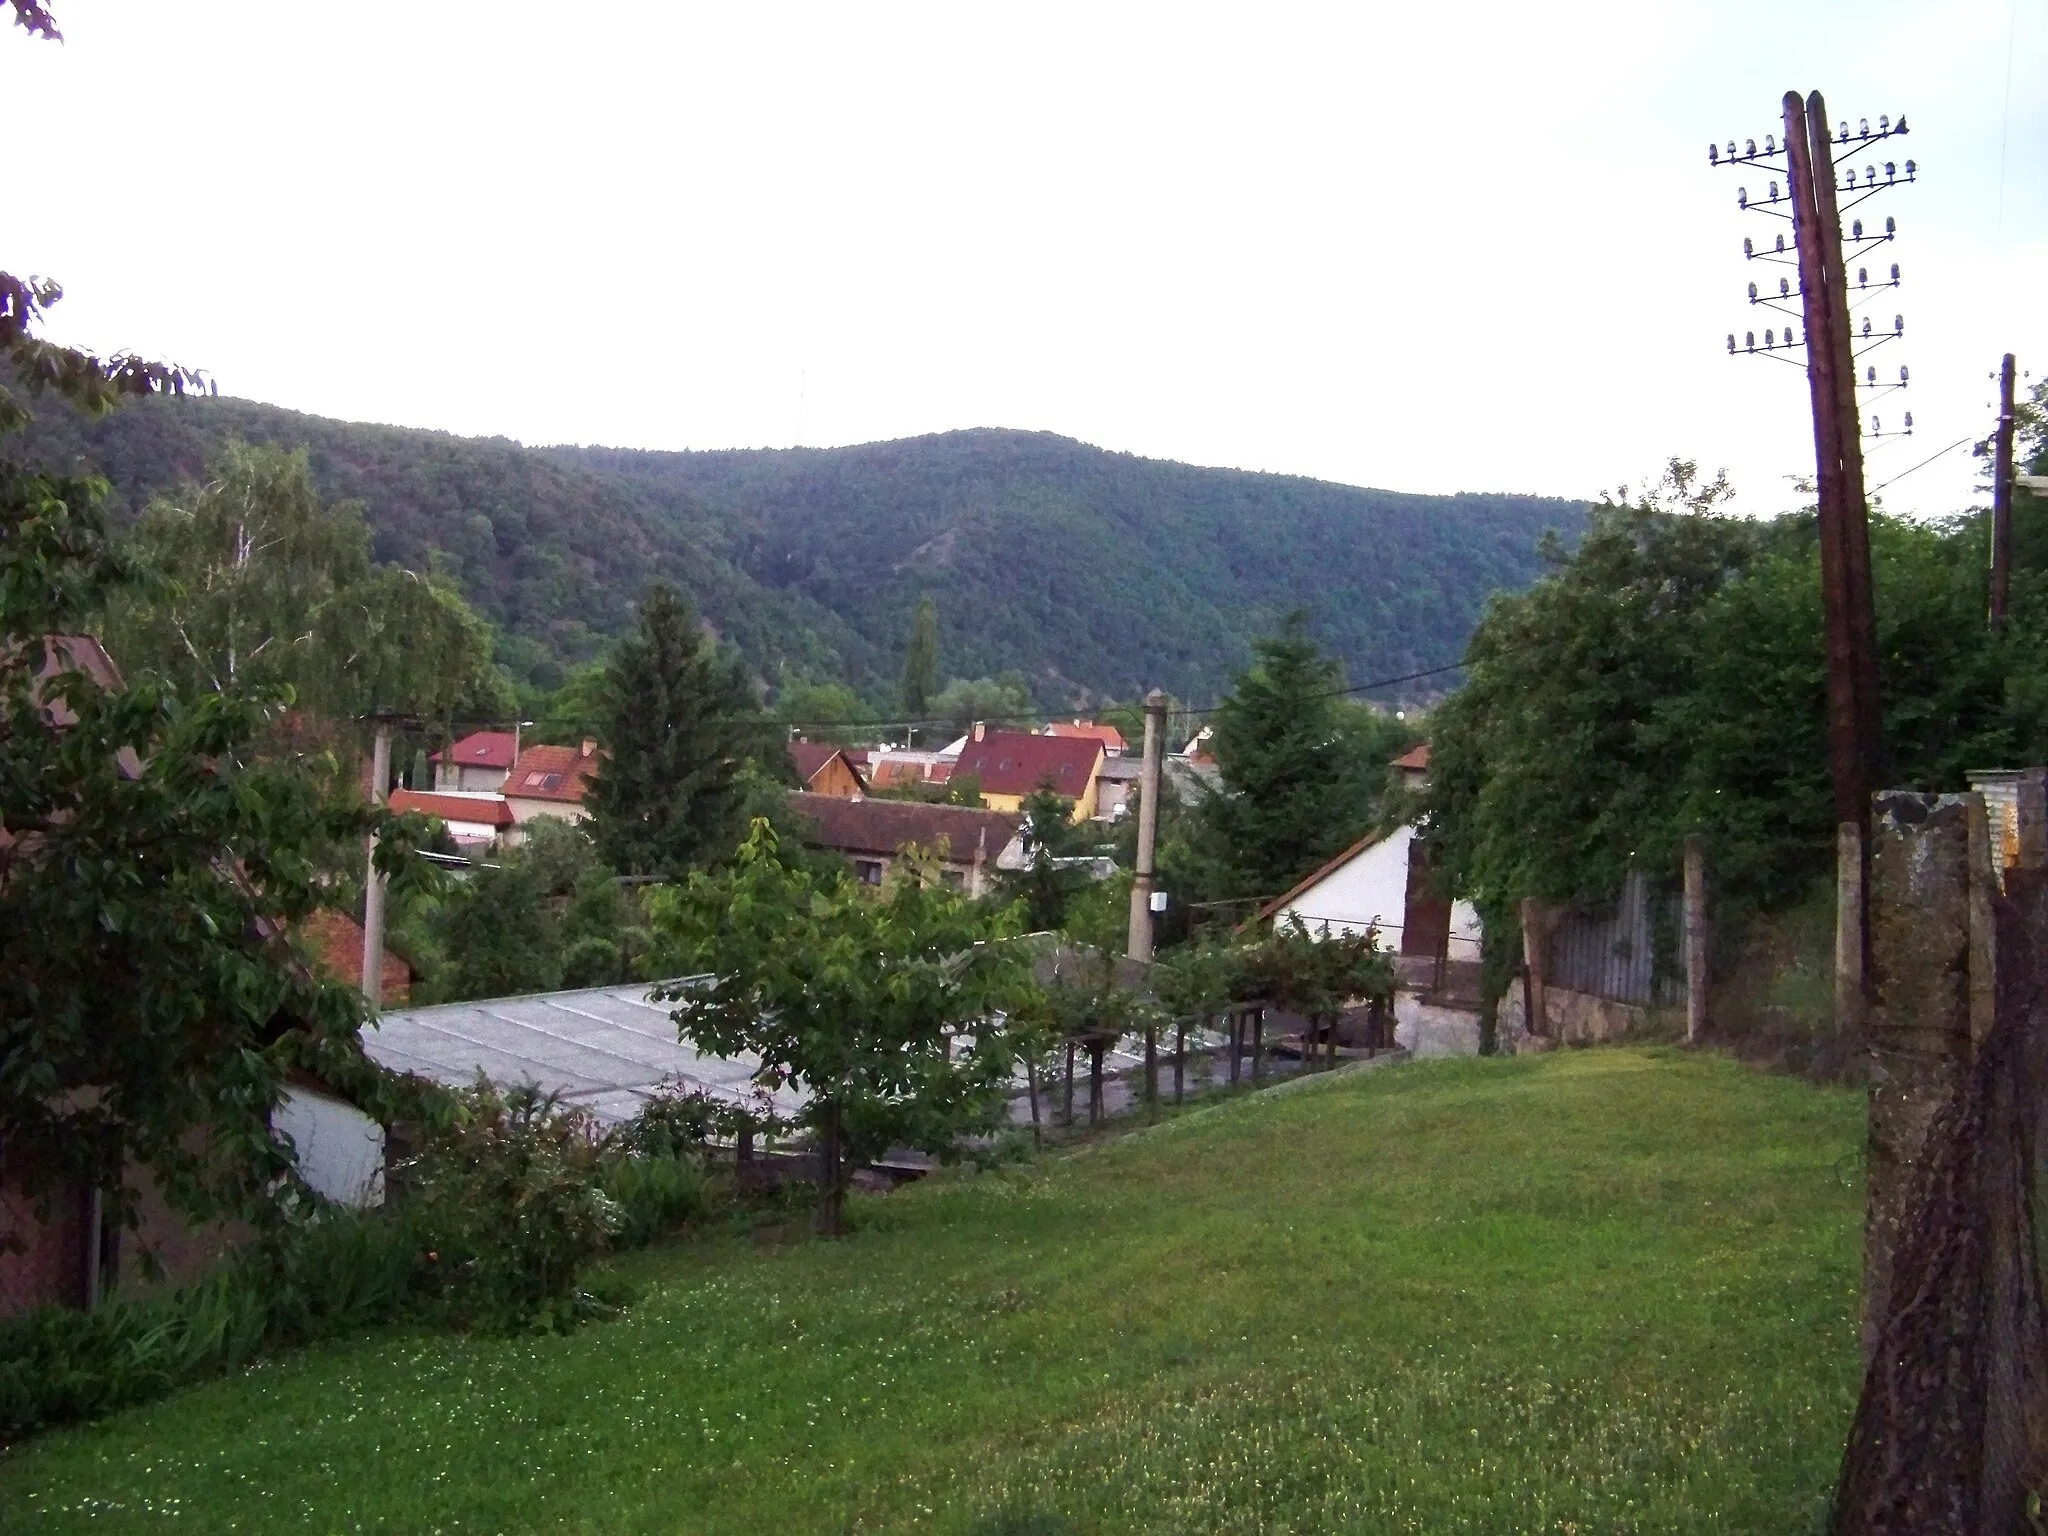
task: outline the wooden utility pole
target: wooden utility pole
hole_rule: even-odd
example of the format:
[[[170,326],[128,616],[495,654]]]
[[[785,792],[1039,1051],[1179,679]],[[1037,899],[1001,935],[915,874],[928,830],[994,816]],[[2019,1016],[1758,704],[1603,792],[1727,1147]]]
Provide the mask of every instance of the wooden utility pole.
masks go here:
[[[1836,1009],[1838,1029],[1858,1031],[1864,1016],[1869,947],[1866,892],[1871,792],[1878,774],[1881,734],[1867,519],[1846,282],[1825,103],[1818,91],[1805,100],[1789,91],[1783,101],[1789,187],[1798,260],[1816,454],[1820,556],[1826,628],[1830,756],[1837,825]]]
[[[383,946],[386,882],[376,869],[377,837],[369,838],[364,909],[364,947],[361,970],[363,994],[373,1010],[381,1004]],[[370,798],[372,806],[384,805],[389,777],[393,722],[387,717],[378,717],[374,723],[374,740]]]
[[[2003,357],[2000,373],[2000,407],[1995,437],[1990,608],[1990,622],[1994,631],[2002,630],[2006,618],[2012,557],[2012,501],[2014,482],[2013,450],[2015,421],[2015,357],[2010,352]]]
[[[1145,717],[1136,863],[1130,903],[1126,953],[1133,960],[1150,961],[1153,951],[1153,922],[1152,901],[1166,703],[1164,692],[1155,688],[1144,698]]]

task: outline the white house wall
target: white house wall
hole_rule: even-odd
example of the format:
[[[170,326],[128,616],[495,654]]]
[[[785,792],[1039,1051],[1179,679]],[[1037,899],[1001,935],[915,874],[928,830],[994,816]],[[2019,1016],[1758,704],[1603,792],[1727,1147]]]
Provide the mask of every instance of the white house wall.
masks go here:
[[[1403,825],[1336,868],[1275,913],[1276,923],[1283,924],[1292,916],[1311,932],[1360,933],[1377,923],[1384,947],[1399,950],[1405,919],[1410,846],[1415,837],[1413,826]],[[1480,957],[1481,922],[1470,903],[1456,900],[1452,905],[1448,959],[1455,961],[1477,961]]]
[[[290,1087],[272,1115],[273,1129],[291,1137],[301,1175],[310,1187],[335,1202],[360,1208],[382,1205],[384,1194],[385,1132],[377,1122],[344,1101],[310,1089]]]

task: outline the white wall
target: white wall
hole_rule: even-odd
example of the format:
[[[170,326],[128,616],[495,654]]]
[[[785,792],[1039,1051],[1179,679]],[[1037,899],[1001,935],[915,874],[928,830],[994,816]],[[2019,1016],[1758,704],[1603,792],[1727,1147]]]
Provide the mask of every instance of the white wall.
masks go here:
[[[1320,932],[1326,922],[1332,933],[1361,932],[1377,921],[1385,948],[1399,951],[1405,919],[1409,849],[1415,835],[1413,827],[1403,825],[1341,865],[1276,912],[1276,924],[1294,916],[1312,933]],[[1480,921],[1470,903],[1456,900],[1451,908],[1449,960],[1476,961],[1480,958]]]
[[[302,1178],[316,1191],[339,1203],[361,1207],[382,1205],[384,1193],[385,1134],[381,1125],[346,1102],[315,1090],[291,1086],[272,1116],[272,1129],[291,1137]]]

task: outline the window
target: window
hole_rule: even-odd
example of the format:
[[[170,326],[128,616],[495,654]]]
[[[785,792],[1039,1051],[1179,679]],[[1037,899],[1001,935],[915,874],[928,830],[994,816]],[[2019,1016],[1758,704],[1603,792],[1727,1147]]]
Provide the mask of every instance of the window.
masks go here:
[[[965,881],[965,874],[961,871],[953,869],[945,869],[942,873],[942,878],[945,885],[956,889],[964,887]]]
[[[864,885],[878,886],[882,883],[884,866],[881,860],[860,859],[855,861],[855,869],[858,882]]]

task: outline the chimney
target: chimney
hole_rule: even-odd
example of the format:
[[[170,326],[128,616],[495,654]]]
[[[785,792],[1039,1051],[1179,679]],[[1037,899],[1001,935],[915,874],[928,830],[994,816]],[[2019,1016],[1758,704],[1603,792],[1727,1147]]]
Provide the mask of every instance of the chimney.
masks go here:
[[[585,738],[582,742],[581,755],[587,758],[593,756],[597,748],[597,742],[591,738]]]
[[[984,740],[986,727],[985,722],[977,721],[973,724],[972,735],[974,741],[979,742]]]

